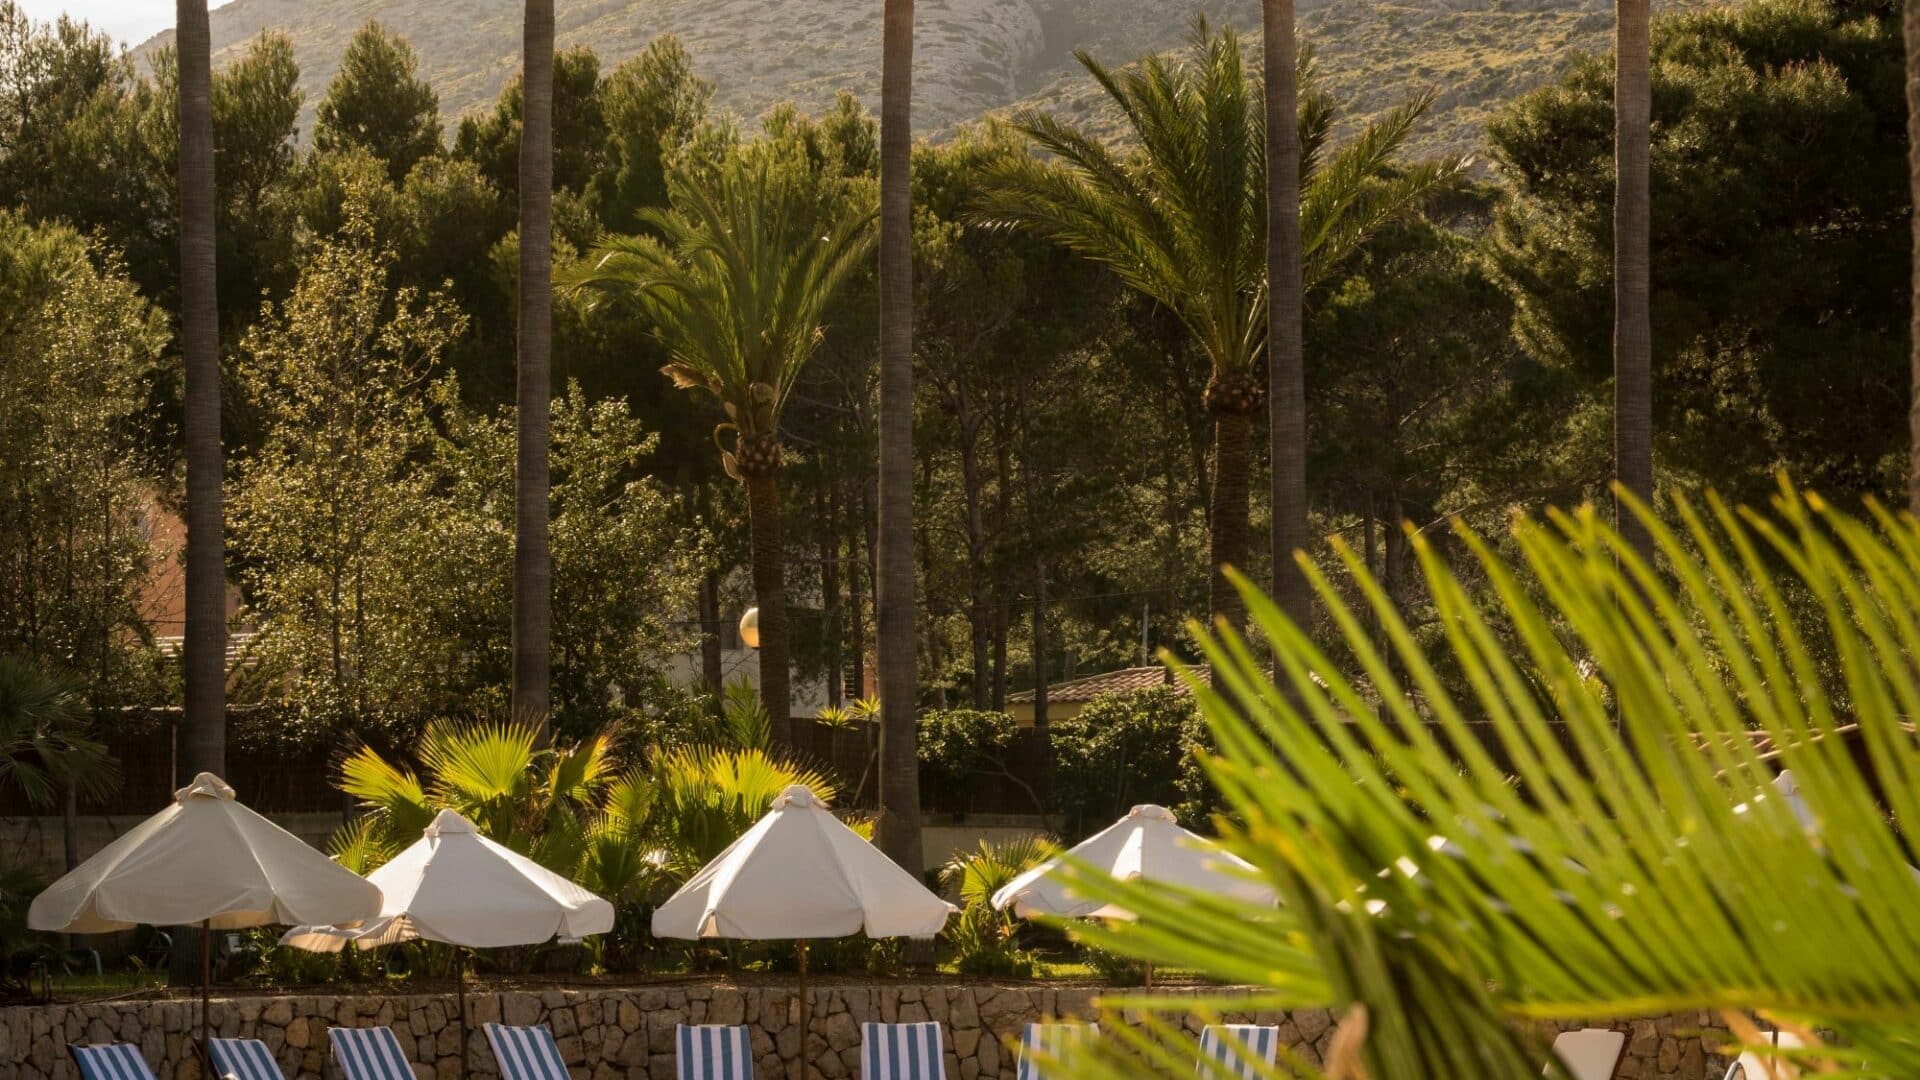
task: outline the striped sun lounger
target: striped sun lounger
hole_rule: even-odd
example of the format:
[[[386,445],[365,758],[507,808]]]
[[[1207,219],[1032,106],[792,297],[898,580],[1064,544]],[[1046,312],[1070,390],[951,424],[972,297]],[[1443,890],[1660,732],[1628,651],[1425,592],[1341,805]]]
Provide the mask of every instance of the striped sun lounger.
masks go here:
[[[1204,1028],[1200,1043],[1200,1059],[1197,1066],[1197,1074],[1210,1080],[1259,1080],[1272,1074],[1278,1051],[1278,1027],[1261,1025],[1214,1025]]]
[[[569,1074],[552,1034],[545,1026],[517,1027],[487,1022],[483,1027],[499,1066],[502,1077],[506,1080],[569,1080]]]
[[[226,1039],[216,1038],[210,1040],[209,1049],[217,1076],[223,1079],[231,1076],[235,1080],[286,1080],[281,1070],[264,1043],[256,1039]]]
[[[945,1080],[943,1041],[939,1023],[929,1022],[887,1024],[869,1021],[862,1025],[862,1080]]]
[[[1047,1024],[1027,1024],[1022,1031],[1016,1080],[1044,1080],[1042,1065],[1033,1057],[1037,1054],[1056,1061],[1072,1048],[1090,1041],[1098,1036],[1098,1025],[1075,1023]]]
[[[347,1080],[412,1080],[414,1073],[393,1031],[387,1026],[362,1028],[329,1028],[328,1034],[334,1056]]]
[[[124,1043],[115,1043],[92,1046],[69,1045],[69,1050],[84,1080],[154,1080],[154,1075],[135,1045]]]
[[[710,1025],[683,1025],[676,1025],[677,1080],[751,1080],[753,1074],[750,1036],[746,1026]]]

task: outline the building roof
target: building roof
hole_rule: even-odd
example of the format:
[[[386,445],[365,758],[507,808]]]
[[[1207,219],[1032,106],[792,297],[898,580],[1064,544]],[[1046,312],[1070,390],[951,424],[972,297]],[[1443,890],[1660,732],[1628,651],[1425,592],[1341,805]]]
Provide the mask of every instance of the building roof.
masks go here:
[[[1130,693],[1155,687],[1171,685],[1177,692],[1186,693],[1185,685],[1161,665],[1127,668],[1049,685],[1049,704],[1068,703],[1083,703],[1105,695]],[[1008,695],[1007,703],[1032,705],[1035,700],[1035,691],[1027,690]],[[1195,669],[1203,680],[1207,678],[1207,668],[1202,667]]]

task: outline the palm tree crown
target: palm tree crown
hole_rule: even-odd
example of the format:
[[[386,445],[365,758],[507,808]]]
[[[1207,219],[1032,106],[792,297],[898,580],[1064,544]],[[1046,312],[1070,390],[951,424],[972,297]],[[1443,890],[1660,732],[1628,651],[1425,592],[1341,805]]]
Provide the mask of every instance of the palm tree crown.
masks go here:
[[[709,168],[682,167],[670,179],[671,207],[643,212],[642,222],[659,234],[606,237],[565,281],[573,289],[630,299],[642,305],[673,358],[662,370],[682,389],[704,389],[720,402],[729,419],[715,433],[734,431],[735,449],[722,452],[731,476],[752,470],[739,459],[777,436],[779,415],[796,378],[821,341],[824,311],[845,279],[864,262],[872,242],[873,211],[847,189],[822,198],[801,164],[776,150],[750,147]]]
[[[1031,229],[1116,272],[1128,286],[1158,301],[1182,320],[1218,373],[1250,369],[1264,342],[1266,177],[1261,89],[1244,66],[1238,34],[1197,20],[1185,55],[1148,57],[1124,70],[1111,70],[1083,51],[1075,55],[1126,118],[1133,148],[1112,146],[1049,113],[1022,111],[1012,123],[1047,156],[1008,160],[996,166],[975,216],[986,223]],[[1447,160],[1390,168],[1415,124],[1434,99],[1429,93],[1398,106],[1337,147],[1330,147],[1336,112],[1331,96],[1313,86],[1310,56],[1301,64],[1299,122],[1304,280],[1308,289],[1322,281],[1381,227],[1459,171],[1459,161]]]

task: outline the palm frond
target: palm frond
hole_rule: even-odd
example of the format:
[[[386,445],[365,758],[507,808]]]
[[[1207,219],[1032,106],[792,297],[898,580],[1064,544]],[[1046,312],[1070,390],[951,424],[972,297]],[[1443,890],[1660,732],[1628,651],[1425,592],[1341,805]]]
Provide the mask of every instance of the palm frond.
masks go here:
[[[1139,923],[1086,931],[1101,944],[1272,988],[1276,1001],[1365,1008],[1368,1031],[1358,1050],[1369,1076],[1537,1077],[1546,1053],[1524,1030],[1524,1020],[1624,1018],[1681,1011],[1753,1012],[1834,1035],[1861,1076],[1920,1075],[1920,881],[1905,838],[1920,819],[1920,750],[1910,724],[1920,691],[1920,523],[1876,508],[1863,520],[1786,487],[1768,512],[1677,499],[1673,525],[1636,506],[1660,550],[1656,569],[1588,508],[1515,524],[1508,556],[1463,526],[1456,537],[1472,568],[1457,572],[1427,537],[1412,540],[1436,611],[1438,639],[1424,646],[1357,554],[1337,544],[1342,579],[1302,560],[1347,657],[1339,662],[1244,580],[1239,583],[1274,660],[1231,633],[1201,635],[1211,682],[1188,678],[1219,746],[1204,763],[1231,812],[1220,821],[1226,846],[1251,861],[1282,895],[1281,911],[1251,921],[1206,899],[1148,885],[1087,880],[1082,887],[1140,913]],[[1797,795],[1778,785],[1776,769],[1790,771]]]

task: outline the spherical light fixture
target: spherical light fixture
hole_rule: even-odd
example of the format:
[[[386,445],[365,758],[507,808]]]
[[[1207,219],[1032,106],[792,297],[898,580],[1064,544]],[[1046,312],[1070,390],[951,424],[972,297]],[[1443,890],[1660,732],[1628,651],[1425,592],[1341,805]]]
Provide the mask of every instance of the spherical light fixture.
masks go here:
[[[738,629],[742,643],[746,648],[757,650],[760,646],[759,621],[759,612],[757,606],[746,610],[739,620]]]

